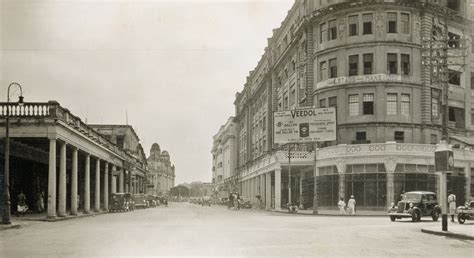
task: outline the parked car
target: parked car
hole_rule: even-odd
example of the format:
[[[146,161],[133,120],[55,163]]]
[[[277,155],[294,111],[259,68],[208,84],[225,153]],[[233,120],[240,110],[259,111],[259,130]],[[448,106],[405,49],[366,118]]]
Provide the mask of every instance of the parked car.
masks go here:
[[[202,206],[206,205],[211,206],[211,197],[207,196],[203,196],[201,199],[201,204]]]
[[[388,215],[391,221],[395,221],[396,219],[407,218],[405,217],[411,218],[413,222],[420,221],[422,216],[432,216],[433,221],[437,221],[441,213],[441,209],[439,205],[438,206],[438,201],[435,193],[426,191],[412,191],[404,194],[404,198],[398,202],[397,206],[391,207],[388,211]]]
[[[148,205],[148,207],[155,207],[157,206],[157,202],[155,196],[150,194],[149,194],[145,196],[147,197],[146,198]]]
[[[148,207],[148,203],[147,200],[146,195],[142,194],[133,194],[134,203],[135,208],[146,208]]]
[[[109,210],[111,212],[118,212],[131,211],[131,194],[127,193],[113,193],[110,195]]]
[[[458,216],[458,221],[460,224],[464,224],[466,220],[474,220],[474,200],[470,200],[469,202],[466,202],[465,206],[459,206],[457,209],[457,214],[458,212],[457,218]]]

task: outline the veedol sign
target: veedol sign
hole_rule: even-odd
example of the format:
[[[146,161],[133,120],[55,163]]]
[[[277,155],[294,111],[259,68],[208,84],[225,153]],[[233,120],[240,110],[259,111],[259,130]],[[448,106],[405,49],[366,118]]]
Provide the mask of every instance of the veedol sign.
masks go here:
[[[309,142],[331,141],[336,140],[336,111],[334,107],[329,108],[311,108],[280,111],[274,112],[274,143],[286,143]]]

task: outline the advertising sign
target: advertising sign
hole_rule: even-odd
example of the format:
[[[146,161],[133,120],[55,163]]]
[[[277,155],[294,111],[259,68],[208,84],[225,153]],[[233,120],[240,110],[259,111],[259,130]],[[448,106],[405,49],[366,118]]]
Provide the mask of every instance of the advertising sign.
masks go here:
[[[331,141],[336,140],[336,111],[334,107],[329,108],[308,108],[291,110],[279,111],[274,112],[274,142],[283,144],[290,143],[316,142],[325,141]]]

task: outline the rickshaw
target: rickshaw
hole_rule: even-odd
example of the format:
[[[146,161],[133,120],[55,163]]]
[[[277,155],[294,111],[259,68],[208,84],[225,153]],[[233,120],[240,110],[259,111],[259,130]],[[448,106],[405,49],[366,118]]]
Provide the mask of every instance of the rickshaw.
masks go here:
[[[131,197],[129,193],[112,193],[110,197],[109,207],[109,211],[112,212],[121,212],[130,211],[131,209],[131,201],[130,203]]]

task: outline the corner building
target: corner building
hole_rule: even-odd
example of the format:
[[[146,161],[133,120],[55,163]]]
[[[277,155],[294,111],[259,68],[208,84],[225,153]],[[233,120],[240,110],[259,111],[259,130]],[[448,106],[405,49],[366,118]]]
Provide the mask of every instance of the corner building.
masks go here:
[[[402,191],[423,190],[438,192],[438,176],[434,171],[434,151],[441,138],[444,105],[448,105],[448,125],[449,143],[454,146],[456,172],[448,176],[448,189],[452,189],[457,196],[458,206],[474,194],[474,65],[472,39],[474,32],[474,6],[467,1],[308,1],[296,1],[279,28],[274,30],[262,57],[254,70],[250,72],[243,90],[236,94],[235,102],[238,143],[238,173],[240,178],[242,195],[261,207],[277,209],[290,201],[301,204],[306,208],[335,208],[339,197],[348,200],[353,194],[360,209],[381,210],[397,200]],[[272,115],[274,111],[293,109],[303,107],[337,107],[337,140],[319,143],[316,151],[314,145],[292,144],[291,173],[289,172],[288,151],[282,146],[273,143],[272,135],[273,127]],[[442,83],[436,79],[438,70],[426,63],[426,39],[433,39],[432,44],[444,36],[448,36],[448,103],[443,102]],[[440,54],[431,44],[430,56]],[[469,38],[467,45],[455,40]]]

